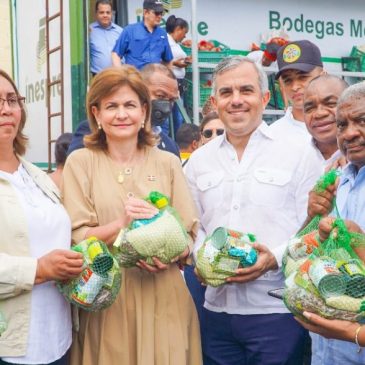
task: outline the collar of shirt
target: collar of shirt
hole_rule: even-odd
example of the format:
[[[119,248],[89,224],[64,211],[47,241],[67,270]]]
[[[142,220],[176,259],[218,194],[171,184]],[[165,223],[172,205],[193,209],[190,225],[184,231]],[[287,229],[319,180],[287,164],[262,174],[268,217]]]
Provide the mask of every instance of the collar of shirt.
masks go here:
[[[287,120],[295,126],[303,129],[306,131],[307,131],[305,123],[302,121],[296,120],[293,115],[292,111],[292,107],[288,107],[285,114],[285,117],[289,119]]]
[[[328,159],[324,159],[324,158],[320,150],[319,150],[315,141],[312,137],[311,140],[311,144],[314,149],[316,152],[320,161],[323,162],[325,167],[328,165],[332,164],[334,162],[339,158],[342,156],[341,152],[338,148]]]
[[[153,32],[150,32],[150,31],[147,26],[146,26],[144,21],[142,21],[138,23],[146,30],[144,31],[146,31],[150,33],[153,33],[159,28],[159,26],[155,26],[152,31]]]
[[[170,34],[167,34],[168,40],[171,47],[171,44],[178,44]]]
[[[249,141],[256,139],[259,137],[265,137],[271,139],[275,139],[275,134],[274,134],[266,123],[262,121],[260,125],[253,131],[249,139]],[[223,144],[229,145],[233,147],[229,141],[228,141],[226,133],[225,133],[219,138],[221,146]]]
[[[365,179],[365,166],[361,167],[360,170],[357,170],[357,167],[351,163],[350,163],[348,164],[347,164],[342,173],[340,185],[342,185],[348,182],[352,183],[350,184],[352,185],[357,184]]]
[[[98,28],[107,30],[111,29],[116,28],[116,24],[112,22],[108,27],[103,27],[100,23],[96,21],[91,24],[90,25],[91,28]]]

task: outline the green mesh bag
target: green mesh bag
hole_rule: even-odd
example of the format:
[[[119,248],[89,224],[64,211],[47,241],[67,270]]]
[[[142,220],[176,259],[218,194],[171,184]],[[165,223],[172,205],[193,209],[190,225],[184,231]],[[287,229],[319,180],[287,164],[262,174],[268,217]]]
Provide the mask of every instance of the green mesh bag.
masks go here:
[[[7,328],[7,322],[5,318],[5,317],[1,311],[0,312],[0,336],[1,336],[3,332],[4,333]]]
[[[127,268],[135,266],[139,259],[144,259],[149,265],[154,265],[153,257],[158,258],[161,262],[166,264],[171,262],[171,260],[184,252],[189,242],[189,237],[179,216],[175,209],[168,205],[169,203],[168,198],[159,192],[151,192],[146,199],[159,209],[159,213],[150,219],[142,219],[133,221],[128,228],[121,230],[116,239],[113,245],[115,255],[120,265]]]
[[[257,261],[257,251],[252,247],[252,243],[256,241],[255,236],[249,233],[243,233],[222,227],[218,227],[211,235],[207,236],[203,244],[199,249],[197,255],[196,268],[199,274],[207,284],[216,287],[226,283],[226,278],[235,276],[235,271],[239,268],[251,266]]]
[[[363,258],[365,250],[365,235],[348,231],[343,220],[336,218],[329,238],[319,245],[296,270],[292,272],[285,282],[284,301],[289,310],[296,315],[302,316],[303,311],[308,311],[316,313],[326,318],[359,321],[365,319],[365,266],[359,255]]]
[[[72,247],[72,250],[82,253],[84,257],[84,270],[78,277],[65,283],[61,281],[57,283],[58,288],[68,301],[81,308],[88,311],[98,311],[106,308],[114,302],[119,292],[121,284],[121,273],[118,262],[109,251],[105,243],[93,237],[91,237]]]
[[[287,278],[291,273],[298,269],[303,262],[314,249],[319,246],[318,230],[318,226],[322,216],[317,214],[304,228],[289,240],[288,245],[283,257],[282,266],[282,271]],[[339,175],[339,170],[331,169],[320,177],[313,189],[317,192],[322,192],[326,190],[328,186],[333,185]],[[337,212],[337,210],[334,198],[333,204]]]

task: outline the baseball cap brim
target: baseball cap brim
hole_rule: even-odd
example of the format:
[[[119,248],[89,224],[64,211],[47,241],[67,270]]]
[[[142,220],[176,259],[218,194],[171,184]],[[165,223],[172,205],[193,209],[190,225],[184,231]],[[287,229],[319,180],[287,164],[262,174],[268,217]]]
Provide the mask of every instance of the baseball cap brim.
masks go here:
[[[278,72],[275,77],[275,79],[278,79],[284,71],[289,70],[291,69],[305,72],[309,72],[313,70],[317,65],[310,64],[306,63],[292,63],[294,64],[290,64],[283,67]]]

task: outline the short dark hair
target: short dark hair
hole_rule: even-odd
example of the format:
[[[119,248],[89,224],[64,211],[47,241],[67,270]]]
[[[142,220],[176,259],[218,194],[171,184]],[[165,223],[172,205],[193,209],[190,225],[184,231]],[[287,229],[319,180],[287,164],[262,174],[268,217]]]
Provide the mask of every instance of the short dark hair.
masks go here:
[[[189,25],[187,21],[182,18],[176,18],[175,15],[170,15],[167,20],[166,23],[166,31],[167,33],[171,33],[178,27],[189,30]]]
[[[111,0],[97,0],[95,4],[95,12],[99,11],[98,10],[98,8],[100,4],[105,5],[110,5],[111,9],[113,9],[112,2]]]
[[[218,113],[214,111],[211,111],[202,118],[199,128],[200,128],[200,132],[202,132],[205,126],[211,121],[216,119],[220,119]]]
[[[180,127],[176,133],[175,140],[176,138],[176,143],[178,144],[179,148],[186,148],[194,141],[199,141],[200,139],[200,131],[198,126],[194,124],[188,123],[183,123]]]
[[[65,163],[67,156],[67,151],[72,139],[72,133],[62,133],[57,139],[55,145],[55,158],[56,166],[63,166]]]
[[[338,82],[342,87],[344,91],[348,86],[349,88],[349,84],[343,79],[334,75],[328,74],[321,74],[312,79],[308,84],[306,89],[308,89],[310,85],[311,85],[317,82],[321,82],[329,80],[332,80]]]

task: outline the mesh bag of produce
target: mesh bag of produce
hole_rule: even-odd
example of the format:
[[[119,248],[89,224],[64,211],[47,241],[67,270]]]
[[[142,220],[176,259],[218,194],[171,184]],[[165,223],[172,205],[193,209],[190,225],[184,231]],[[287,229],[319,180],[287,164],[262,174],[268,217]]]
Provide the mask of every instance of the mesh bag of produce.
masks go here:
[[[197,255],[196,268],[199,274],[208,285],[215,287],[222,285],[226,283],[226,278],[234,276],[236,269],[251,266],[257,261],[257,252],[251,245],[256,241],[255,236],[249,233],[243,233],[222,227],[218,227],[212,234],[207,237],[202,246],[198,251]]]
[[[321,215],[316,215],[309,223],[309,224],[289,240],[287,248],[283,258],[282,270],[286,278],[287,277],[298,268],[313,251],[317,247],[319,246],[318,229],[318,224],[322,217]],[[339,170],[331,169],[320,177],[313,189],[317,192],[322,192],[326,190],[328,186],[333,185],[339,175]],[[336,208],[335,198],[333,204]]]
[[[292,272],[286,280],[286,288],[284,292],[284,301],[290,311],[297,315],[301,315],[304,310],[316,313],[326,318],[339,319],[358,321],[365,318],[365,264],[360,258],[365,256],[365,235],[348,231],[343,220],[336,218],[330,236],[312,252],[296,271]]]
[[[7,328],[7,322],[5,318],[5,317],[1,311],[0,312],[0,336],[1,336],[3,332],[4,333]]]
[[[118,262],[109,251],[105,243],[93,237],[91,237],[72,247],[72,250],[82,253],[84,257],[84,271],[76,278],[67,282],[58,282],[57,286],[66,299],[76,306],[88,311],[98,311],[104,309],[112,304],[119,292],[121,284],[121,273]]]
[[[189,237],[177,212],[169,204],[168,198],[159,192],[151,192],[146,200],[150,202],[159,209],[159,213],[150,219],[146,219],[134,220],[127,229],[122,229],[114,243],[114,253],[117,258],[120,265],[127,268],[135,266],[138,260],[143,259],[150,265],[154,265],[153,257],[157,258],[163,263],[170,263],[172,259],[182,254],[188,245],[189,241]]]

